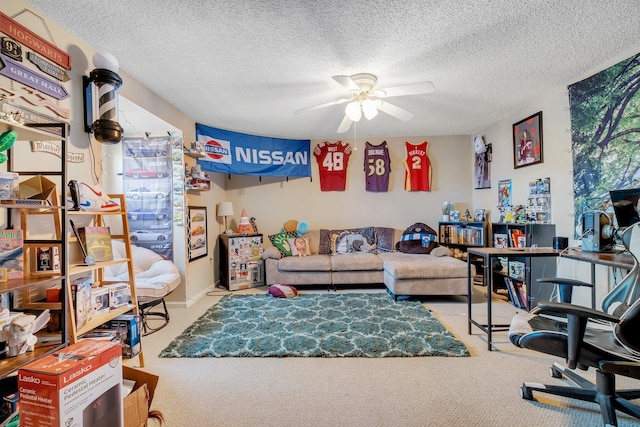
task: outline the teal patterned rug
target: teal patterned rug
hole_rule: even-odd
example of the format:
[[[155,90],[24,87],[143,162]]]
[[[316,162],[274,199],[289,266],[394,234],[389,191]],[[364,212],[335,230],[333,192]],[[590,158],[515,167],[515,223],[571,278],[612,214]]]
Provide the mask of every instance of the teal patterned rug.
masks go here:
[[[170,358],[184,357],[370,357],[449,356],[469,356],[468,349],[458,340],[427,310],[416,300],[395,301],[388,295],[383,293],[341,294],[305,294],[289,299],[274,298],[268,295],[229,295],[224,297],[174,340],[160,353],[160,357]]]

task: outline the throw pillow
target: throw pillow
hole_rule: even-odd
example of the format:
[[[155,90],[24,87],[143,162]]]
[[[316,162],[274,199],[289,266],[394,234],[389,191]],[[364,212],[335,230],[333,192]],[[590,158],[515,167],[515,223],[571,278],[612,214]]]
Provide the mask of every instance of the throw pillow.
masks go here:
[[[396,245],[396,249],[403,253],[428,254],[438,245],[437,240],[437,235],[434,229],[423,223],[415,223],[404,231],[400,241]]]
[[[297,237],[293,238],[290,238],[287,240],[290,248],[292,256],[305,256],[310,255],[310,249],[309,242],[308,238]]]
[[[280,252],[282,257],[290,256],[292,255],[290,245],[289,247],[288,238],[296,237],[288,233],[278,233],[273,235],[269,235],[268,237],[274,247],[278,248]]]
[[[376,253],[376,246],[375,227],[366,227],[358,229],[332,230],[331,234],[332,242],[332,253],[335,254],[360,253]]]
[[[281,298],[290,298],[294,297],[298,295],[297,289],[293,286],[282,284],[275,284],[270,286],[268,290],[268,294],[274,297]]]
[[[395,231],[393,228],[385,227],[376,227],[375,231],[376,235],[376,247],[379,252],[394,252],[394,235]]]
[[[319,243],[318,254],[328,255],[332,254],[331,246],[331,231],[326,229],[319,229]]]

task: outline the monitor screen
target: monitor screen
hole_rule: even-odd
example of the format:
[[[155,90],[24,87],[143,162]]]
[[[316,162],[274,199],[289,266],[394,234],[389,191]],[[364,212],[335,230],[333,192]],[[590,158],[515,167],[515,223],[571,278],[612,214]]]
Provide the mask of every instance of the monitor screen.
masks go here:
[[[640,188],[635,188],[633,189],[610,190],[610,195],[616,218],[618,228],[622,229],[630,226],[640,221],[639,208],[640,192]]]

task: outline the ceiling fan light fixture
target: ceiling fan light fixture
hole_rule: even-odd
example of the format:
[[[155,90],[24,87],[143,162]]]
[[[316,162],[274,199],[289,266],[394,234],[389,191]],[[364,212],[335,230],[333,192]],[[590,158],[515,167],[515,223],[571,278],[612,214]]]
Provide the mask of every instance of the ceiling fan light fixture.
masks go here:
[[[362,104],[362,110],[366,119],[370,120],[377,116],[378,112],[377,106],[375,101],[371,99],[366,99]]]
[[[353,101],[348,104],[347,105],[345,109],[345,113],[349,118],[351,120],[355,122],[359,121],[361,119],[362,115],[362,111],[360,105],[360,103],[356,101]]]

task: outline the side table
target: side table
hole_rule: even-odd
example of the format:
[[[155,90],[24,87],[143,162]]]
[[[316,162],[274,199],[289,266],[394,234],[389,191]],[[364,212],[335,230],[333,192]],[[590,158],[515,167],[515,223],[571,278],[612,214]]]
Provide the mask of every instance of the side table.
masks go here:
[[[487,334],[488,350],[492,352],[492,332],[508,330],[509,324],[493,324],[492,319],[492,267],[494,258],[503,257],[517,257],[521,258],[544,257],[558,257],[559,251],[549,247],[537,248],[504,248],[484,247],[470,248],[467,249],[468,255],[467,261],[468,273],[468,334],[472,335],[472,327],[474,325]],[[472,314],[472,284],[473,280],[471,272],[472,260],[473,257],[482,258],[487,290],[487,323],[483,324],[473,319]],[[525,279],[530,288],[530,269],[527,268]]]

